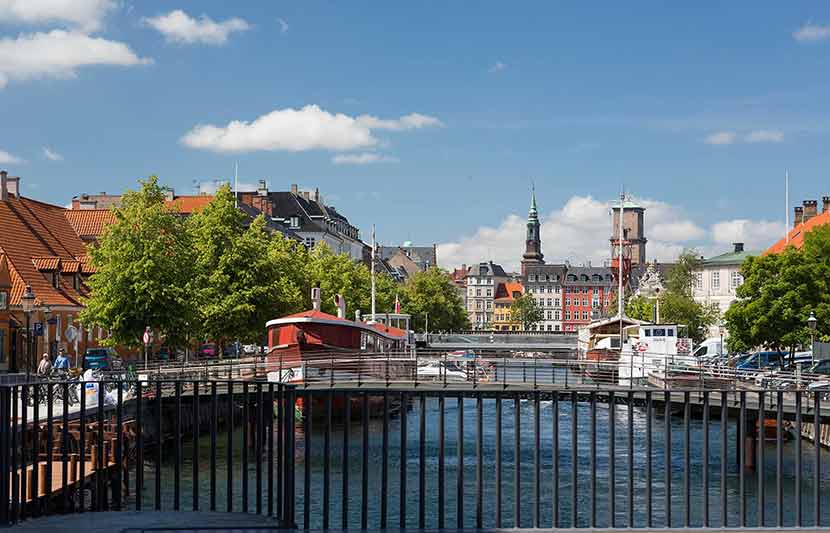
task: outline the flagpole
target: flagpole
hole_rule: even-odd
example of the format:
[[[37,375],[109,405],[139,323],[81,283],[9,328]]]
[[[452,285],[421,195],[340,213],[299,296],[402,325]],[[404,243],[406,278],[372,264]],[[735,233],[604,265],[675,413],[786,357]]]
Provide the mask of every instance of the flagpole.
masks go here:
[[[789,182],[788,169],[785,173],[785,240],[787,245],[789,242],[789,232],[790,228],[789,215]]]
[[[238,162],[235,162],[235,168],[234,185],[235,207],[238,208]]]
[[[372,247],[371,254],[371,306],[372,322],[375,323],[376,305],[376,295],[375,272],[376,241],[375,240],[375,224],[372,225],[371,246]]]

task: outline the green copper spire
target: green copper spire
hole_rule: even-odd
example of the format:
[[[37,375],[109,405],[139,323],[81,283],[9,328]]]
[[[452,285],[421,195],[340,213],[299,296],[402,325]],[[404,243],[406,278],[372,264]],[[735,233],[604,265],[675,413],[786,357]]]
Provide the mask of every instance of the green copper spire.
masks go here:
[[[536,202],[535,191],[535,186],[536,185],[532,184],[532,195],[530,208],[528,218],[528,222],[538,222],[538,214]]]

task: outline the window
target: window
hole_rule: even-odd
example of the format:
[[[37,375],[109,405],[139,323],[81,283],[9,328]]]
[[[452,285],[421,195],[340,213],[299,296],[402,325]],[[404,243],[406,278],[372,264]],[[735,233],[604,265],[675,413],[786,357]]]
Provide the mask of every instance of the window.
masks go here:
[[[298,216],[291,216],[290,219],[290,228],[293,229],[298,229],[300,226],[300,220]]]
[[[585,294],[587,294],[589,289],[588,287],[583,287],[582,289],[582,293]]]
[[[560,326],[559,324],[555,324],[554,327],[554,331],[560,331]]]
[[[719,271],[715,271],[711,273],[711,288],[714,290],[719,290],[720,288],[720,273]]]
[[[488,293],[486,294],[488,297],[492,296],[492,289],[488,288],[486,292]]]
[[[491,301],[487,301],[486,303],[486,307],[487,309],[491,309],[492,307],[492,303]]]
[[[732,271],[730,279],[730,285],[733,290],[743,284],[743,279],[741,273],[737,271]]]
[[[566,310],[565,313],[565,320],[570,320],[571,318],[571,312],[568,310]]]
[[[565,300],[565,305],[570,307],[571,301],[570,297],[566,297]]]
[[[0,310],[4,310],[7,308],[8,304],[8,296],[6,292],[4,291],[0,291]],[[3,346],[1,342],[0,346]]]
[[[60,287],[60,274],[56,273],[52,273],[52,284],[54,288],[59,289]]]
[[[646,328],[645,330],[644,328],[644,333],[645,337],[651,337],[651,329]]]
[[[556,307],[560,307],[560,298],[555,298],[554,301],[554,306]]]
[[[305,244],[307,248],[313,248],[315,245],[315,238],[311,237],[307,237],[305,240]]]
[[[582,305],[585,307],[589,306],[588,305],[588,300],[587,298],[583,298],[582,301]]]
[[[703,273],[701,272],[695,272],[694,275],[694,288],[698,290],[702,290],[703,286]]]
[[[663,328],[654,328],[653,331],[653,336],[656,337],[665,337],[666,335],[666,330]]]
[[[546,315],[547,320],[551,320],[552,318],[552,312],[547,310]]]
[[[560,293],[560,288],[559,286],[555,286],[555,293],[558,294]]]
[[[555,310],[554,313],[554,320],[560,320],[560,312],[559,310]]]
[[[669,328],[665,331],[667,332],[667,336],[672,337],[674,336],[674,332],[673,328]]]
[[[478,288],[476,290],[476,296],[481,296],[481,290],[482,289]]]
[[[582,320],[588,320],[588,313],[587,311],[583,311],[582,314]]]

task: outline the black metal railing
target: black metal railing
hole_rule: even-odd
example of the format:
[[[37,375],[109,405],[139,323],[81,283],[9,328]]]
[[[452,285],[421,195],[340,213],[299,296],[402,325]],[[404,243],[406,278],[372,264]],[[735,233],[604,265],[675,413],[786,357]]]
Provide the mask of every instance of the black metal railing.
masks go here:
[[[274,517],[276,526],[310,529],[328,528],[675,527],[822,527],[830,524],[828,459],[822,445],[830,444],[830,413],[822,396],[802,390],[720,390],[558,386],[539,383],[533,388],[489,386],[441,387],[399,382],[337,383],[335,387],[299,387],[262,381],[159,380],[148,382],[113,381],[10,385],[0,389],[0,447],[0,503],[0,524],[11,524],[49,514],[107,510],[204,510],[255,513]],[[78,404],[63,404],[67,387],[80,386]]]

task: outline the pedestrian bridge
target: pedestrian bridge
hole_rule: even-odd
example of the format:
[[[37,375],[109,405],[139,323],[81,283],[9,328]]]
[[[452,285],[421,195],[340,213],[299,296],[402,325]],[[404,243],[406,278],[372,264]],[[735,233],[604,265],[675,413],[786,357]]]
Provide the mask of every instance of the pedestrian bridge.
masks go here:
[[[576,351],[577,339],[574,334],[546,332],[468,332],[450,333],[433,333],[426,335],[416,336],[416,340],[429,349],[438,350],[469,350],[493,352],[513,352],[517,351],[538,352],[553,354],[570,354]]]

